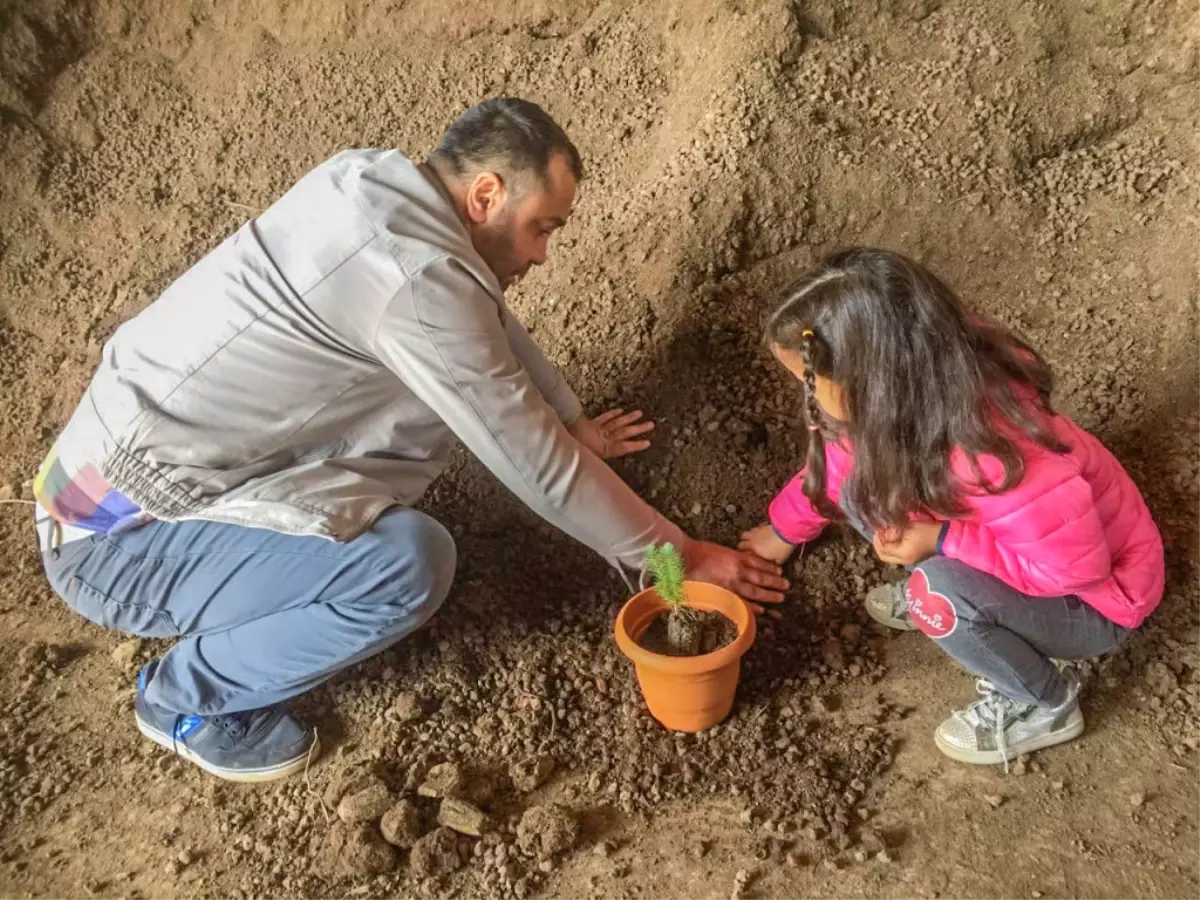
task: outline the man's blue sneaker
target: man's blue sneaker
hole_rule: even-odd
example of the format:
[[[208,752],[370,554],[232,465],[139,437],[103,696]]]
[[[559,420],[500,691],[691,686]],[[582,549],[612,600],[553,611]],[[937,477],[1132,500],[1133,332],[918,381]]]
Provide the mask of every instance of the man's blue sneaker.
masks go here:
[[[138,729],[144,736],[217,777],[236,782],[258,782],[279,779],[303,770],[311,757],[317,752],[316,734],[278,707],[212,716],[182,715],[153,706],[145,698],[145,690],[157,666],[156,660],[143,668],[138,677],[135,716]]]

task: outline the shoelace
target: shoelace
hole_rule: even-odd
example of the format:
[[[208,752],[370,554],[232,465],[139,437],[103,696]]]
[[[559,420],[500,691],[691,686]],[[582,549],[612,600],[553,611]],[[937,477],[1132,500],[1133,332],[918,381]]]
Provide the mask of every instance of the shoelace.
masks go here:
[[[1026,706],[1001,695],[987,679],[977,679],[976,684],[977,691],[983,698],[971,704],[962,716],[972,728],[976,724],[968,718],[973,715],[978,723],[991,727],[997,748],[1001,752],[1005,774],[1009,773],[1009,757],[1007,743],[1007,729],[1011,719],[1015,718]]]
[[[254,716],[262,712],[261,710],[224,714],[206,717],[206,721],[222,729],[236,741],[241,740],[251,729]],[[180,722],[186,717],[177,715],[175,726],[171,729],[172,745],[173,749],[177,754],[179,740],[178,736]]]

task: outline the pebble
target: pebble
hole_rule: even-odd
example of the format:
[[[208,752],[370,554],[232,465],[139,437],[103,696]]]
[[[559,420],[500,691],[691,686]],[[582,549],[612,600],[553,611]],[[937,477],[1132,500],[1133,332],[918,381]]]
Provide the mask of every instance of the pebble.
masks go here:
[[[422,832],[419,812],[411,801],[404,799],[392,806],[382,817],[380,827],[382,835],[388,843],[401,848],[410,848],[421,836]]]
[[[143,642],[141,638],[132,638],[121,643],[111,652],[110,656],[114,663],[123,668],[129,668],[141,652]]]
[[[395,697],[390,710],[400,722],[409,722],[416,721],[422,718],[424,714],[423,705],[418,696],[411,692],[401,692]]]
[[[514,763],[510,769],[510,777],[515,788],[519,791],[527,793],[535,790],[544,784],[554,772],[556,765],[554,757],[546,754],[543,754]]]
[[[392,807],[396,799],[383,783],[376,783],[358,791],[346,795],[339,803],[337,809],[338,817],[347,824],[362,824],[378,822]]]
[[[436,877],[452,873],[460,868],[463,862],[458,852],[458,837],[454,831],[443,827],[418,840],[413,846],[408,860],[413,873],[419,877]]]
[[[337,823],[329,832],[321,852],[321,862],[326,869],[350,876],[370,876],[384,874],[394,868],[398,860],[397,850],[384,841],[376,828],[366,824],[353,826]]]
[[[522,816],[517,827],[517,842],[524,851],[549,855],[572,849],[579,839],[579,824],[573,813],[563,805],[551,803],[529,808]]]
[[[984,798],[985,802],[994,809],[997,809],[1001,807],[1005,801],[1005,798],[999,795],[985,795]]]
[[[466,801],[453,798],[447,798],[442,801],[438,811],[437,820],[439,824],[460,833],[472,836],[479,837],[488,829],[490,823],[486,814],[476,806]]]
[[[742,900],[743,894],[751,879],[750,873],[745,869],[739,869],[735,875],[733,889],[731,893],[731,900]]]
[[[441,798],[459,794],[466,789],[467,781],[466,775],[458,764],[450,762],[437,765],[430,769],[423,782],[418,788],[418,794],[424,797],[435,798]]]
[[[1141,807],[1146,802],[1146,795],[1142,792],[1136,792],[1130,796],[1129,801],[1130,805],[1135,808]]]

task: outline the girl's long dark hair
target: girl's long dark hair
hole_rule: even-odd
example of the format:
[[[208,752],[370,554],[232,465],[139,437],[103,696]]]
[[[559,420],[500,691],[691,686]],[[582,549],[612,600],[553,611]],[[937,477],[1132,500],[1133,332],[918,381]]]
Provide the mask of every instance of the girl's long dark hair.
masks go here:
[[[1024,459],[1013,438],[1022,433],[1053,452],[1066,452],[1050,428],[1053,376],[1041,355],[1009,330],[966,314],[954,293],[925,267],[895,252],[859,247],[834,254],[787,289],[767,321],[767,342],[800,354],[805,366],[806,417],[811,428],[804,493],[824,515],[837,516],[826,493],[825,448],[829,427],[815,399],[815,375],[825,376],[841,388],[848,420],[842,427],[855,455],[855,468],[843,489],[851,505],[871,528],[906,525],[914,512],[927,511],[949,519],[967,512],[962,491],[977,487],[997,493],[1012,489],[1024,476]],[[956,448],[964,452],[974,472],[975,484],[963,484],[951,471],[951,454]],[[987,483],[977,463],[981,455],[992,455],[1004,466],[1002,481]]]

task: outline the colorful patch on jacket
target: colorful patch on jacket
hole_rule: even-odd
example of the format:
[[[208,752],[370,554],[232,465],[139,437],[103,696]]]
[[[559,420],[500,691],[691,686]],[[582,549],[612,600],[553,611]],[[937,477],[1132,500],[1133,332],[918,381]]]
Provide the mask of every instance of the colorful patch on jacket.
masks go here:
[[[132,519],[140,518],[141,510],[122,494],[111,487],[91,462],[86,464],[73,473],[69,472],[55,448],[45,460],[34,481],[34,494],[40,504],[60,523],[105,534],[118,530]]]

